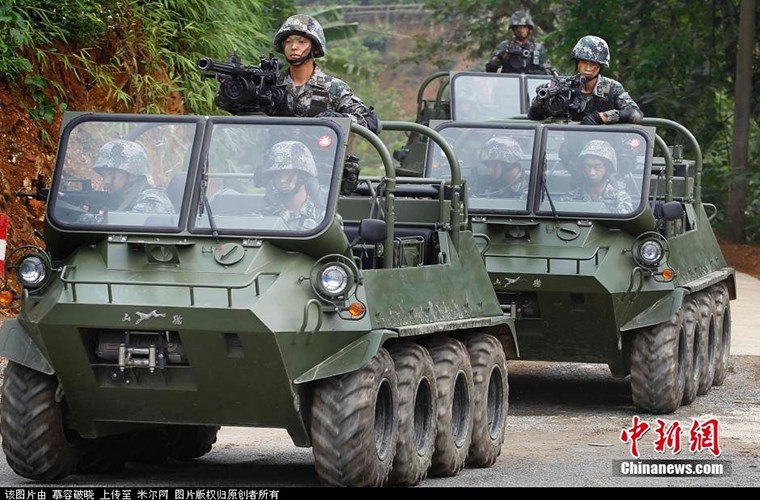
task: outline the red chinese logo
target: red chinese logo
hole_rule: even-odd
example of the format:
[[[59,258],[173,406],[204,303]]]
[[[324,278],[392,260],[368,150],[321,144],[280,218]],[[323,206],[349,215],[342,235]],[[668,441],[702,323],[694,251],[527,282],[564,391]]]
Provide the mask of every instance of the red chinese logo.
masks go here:
[[[721,454],[719,442],[719,420],[712,418],[701,423],[695,418],[688,432],[688,448],[691,453],[698,453],[707,450],[717,457]],[[679,421],[668,422],[658,418],[654,429],[656,436],[652,447],[656,453],[664,453],[668,448],[674,456],[682,452],[682,437],[683,427]],[[623,429],[620,434],[620,441],[630,445],[630,453],[635,458],[640,458],[639,441],[651,428],[647,422],[641,420],[638,416],[633,416],[631,427]]]

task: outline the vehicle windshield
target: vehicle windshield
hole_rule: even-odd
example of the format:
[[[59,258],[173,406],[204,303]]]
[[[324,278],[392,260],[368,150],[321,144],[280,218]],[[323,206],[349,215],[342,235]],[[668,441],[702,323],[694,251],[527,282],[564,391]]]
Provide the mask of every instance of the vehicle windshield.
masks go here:
[[[451,96],[452,119],[458,121],[477,121],[502,120],[512,118],[518,115],[527,113],[531,100],[535,96],[537,87],[549,80],[550,76],[489,73],[473,73],[463,72],[454,74],[451,79]]]
[[[639,128],[565,126],[561,127],[511,124],[496,125],[460,124],[449,122],[438,127],[438,131],[447,141],[456,153],[467,188],[468,206],[471,213],[483,212],[616,218],[627,218],[639,212],[646,200],[652,148],[648,133]],[[450,175],[448,162],[440,147],[431,143],[428,153],[427,175],[445,179]]]
[[[333,178],[334,165],[340,164],[341,130],[339,126],[319,121],[272,120],[265,117],[150,117],[107,115],[77,117],[67,125],[62,136],[48,209],[50,220],[60,227],[90,231],[180,232],[184,230],[203,233],[273,235],[313,234],[327,225],[329,198],[338,179]]]
[[[278,127],[231,123],[217,124],[212,130],[203,190],[209,203],[202,202],[195,216],[194,229],[211,229],[212,223],[219,232],[295,233],[313,232],[325,222],[334,166],[343,164],[338,159],[338,129],[320,125]]]

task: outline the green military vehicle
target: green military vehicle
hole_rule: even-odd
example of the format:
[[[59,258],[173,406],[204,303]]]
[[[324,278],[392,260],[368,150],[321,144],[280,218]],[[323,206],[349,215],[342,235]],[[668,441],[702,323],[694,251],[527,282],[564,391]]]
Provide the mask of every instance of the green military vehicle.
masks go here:
[[[674,121],[650,118],[639,125],[584,126],[563,121],[536,122],[513,116],[516,109],[525,110],[537,88],[523,76],[465,73],[451,73],[434,100],[420,100],[419,109],[434,117],[433,109],[442,109],[453,118],[445,121],[428,120],[455,150],[469,192],[466,199],[468,218],[504,313],[515,320],[522,360],[606,363],[615,377],[630,376],[633,400],[637,408],[654,413],[669,413],[725,381],[730,347],[730,299],[736,298],[735,271],[726,265],[710,224],[718,209],[702,201],[700,181],[703,167],[700,146],[688,130]],[[448,160],[437,145],[425,140],[410,141],[401,166],[415,174],[422,162],[425,175],[435,176],[448,170]],[[512,95],[512,109],[497,110],[490,95]],[[486,96],[479,112],[468,114],[474,96]],[[672,137],[686,143],[666,143],[664,137]],[[422,145],[427,147],[424,157],[415,153]]]
[[[0,331],[0,355],[8,360],[2,392],[0,432],[8,463],[18,475],[46,482],[75,473],[117,472],[126,461],[188,460],[209,453],[221,425],[285,428],[297,446],[312,447],[318,478],[328,485],[365,486],[416,484],[429,475],[453,476],[465,466],[488,467],[496,461],[504,439],[508,402],[506,358],[517,355],[513,321],[503,314],[467,222],[458,163],[438,133],[414,123],[388,122],[386,127],[426,134],[444,147],[451,160],[450,180],[396,178],[390,153],[375,135],[345,119],[84,114],[66,114],[46,209],[45,248],[28,246],[9,251],[7,271],[23,285],[20,315],[4,322]],[[349,134],[365,137],[383,159],[385,176],[365,180],[355,196],[339,195]]]

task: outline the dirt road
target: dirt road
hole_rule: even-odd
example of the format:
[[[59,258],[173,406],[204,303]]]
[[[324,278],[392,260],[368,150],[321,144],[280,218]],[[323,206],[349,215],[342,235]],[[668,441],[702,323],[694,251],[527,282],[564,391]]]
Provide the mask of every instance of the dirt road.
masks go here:
[[[730,371],[725,383],[672,414],[660,417],[669,425],[677,421],[683,430],[682,451],[676,456],[669,447],[662,454],[654,451],[656,416],[639,413],[632,407],[629,381],[613,379],[604,365],[510,362],[510,406],[506,442],[495,466],[489,469],[466,469],[455,478],[431,478],[421,483],[423,487],[520,486],[760,486],[760,323],[756,305],[760,300],[760,280],[739,274],[739,299],[732,302],[733,336]],[[296,448],[283,430],[223,428],[213,451],[201,459],[188,463],[171,462],[161,465],[128,465],[123,474],[112,476],[72,476],[63,482],[67,485],[115,486],[258,487],[319,486],[310,450]],[[715,459],[708,449],[696,454],[689,451],[689,429],[695,420],[701,424],[715,417],[719,423],[720,460],[730,474],[719,477],[680,478],[622,477],[613,474],[614,461],[632,459],[630,445],[620,440],[621,431],[631,427],[635,414],[652,427],[638,442],[642,459]],[[35,484],[15,475],[2,460],[0,464],[0,485],[30,485]]]

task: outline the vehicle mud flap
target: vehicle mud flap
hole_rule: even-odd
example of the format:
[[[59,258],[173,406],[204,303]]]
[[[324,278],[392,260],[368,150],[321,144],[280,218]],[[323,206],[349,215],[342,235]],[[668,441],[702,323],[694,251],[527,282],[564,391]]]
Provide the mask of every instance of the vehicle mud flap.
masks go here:
[[[397,337],[398,333],[392,330],[378,329],[369,332],[331,356],[295,378],[294,383],[300,384],[350,372],[363,367],[374,357],[387,339]]]
[[[55,373],[50,363],[34,342],[20,322],[16,319],[6,319],[3,323],[0,329],[0,356],[32,369],[51,376]]]
[[[637,315],[620,328],[621,332],[629,331],[662,323],[669,320],[681,307],[687,292],[685,288],[677,288],[671,293],[661,299]]]

